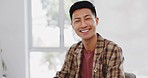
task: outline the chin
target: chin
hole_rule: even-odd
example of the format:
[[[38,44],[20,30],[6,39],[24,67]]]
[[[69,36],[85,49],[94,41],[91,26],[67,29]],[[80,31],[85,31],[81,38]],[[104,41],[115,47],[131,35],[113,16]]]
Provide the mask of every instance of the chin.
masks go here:
[[[80,38],[83,40],[88,40],[92,38],[91,36],[84,36]]]

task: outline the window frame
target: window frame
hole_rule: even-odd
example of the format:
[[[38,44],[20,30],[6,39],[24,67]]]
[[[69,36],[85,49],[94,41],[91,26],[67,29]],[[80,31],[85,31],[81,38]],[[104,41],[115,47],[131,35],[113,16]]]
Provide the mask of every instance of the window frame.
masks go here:
[[[29,17],[30,15],[29,20],[31,22],[27,22],[30,24],[29,29],[29,46],[30,52],[60,52],[60,51],[64,52],[70,47],[65,47],[64,44],[64,22],[65,16],[64,12],[65,14],[64,5],[65,5],[64,2],[66,0],[59,0],[59,13],[60,11],[59,17],[58,24],[60,32],[60,38],[59,36],[60,40],[59,43],[59,47],[34,47],[33,45],[33,41],[32,26],[33,26],[32,23],[32,9],[31,4],[32,6],[31,0],[30,0],[30,4],[29,2],[31,8],[28,9],[30,10]],[[79,0],[74,0],[74,2],[78,1]],[[89,0],[92,2],[93,2],[93,0]]]
[[[63,7],[64,3],[64,0],[59,0],[59,11],[60,13],[58,23],[59,21],[58,26],[59,24],[60,34],[60,42],[59,40],[60,46],[58,47],[34,47],[33,44],[33,40],[32,36],[33,38],[32,29],[32,20],[31,21],[30,25],[31,25],[29,28],[30,33],[29,31],[30,35],[29,33],[30,38],[29,36],[29,41],[30,45],[29,43],[30,47],[30,51],[33,52],[47,52],[56,51],[57,52],[61,51],[65,51],[69,48],[67,47],[65,47],[64,44],[64,20],[60,20],[62,19],[66,19],[64,17],[64,5]],[[32,14],[32,11],[30,8],[31,13],[30,11],[30,13]],[[32,15],[31,15],[31,19],[32,17]]]

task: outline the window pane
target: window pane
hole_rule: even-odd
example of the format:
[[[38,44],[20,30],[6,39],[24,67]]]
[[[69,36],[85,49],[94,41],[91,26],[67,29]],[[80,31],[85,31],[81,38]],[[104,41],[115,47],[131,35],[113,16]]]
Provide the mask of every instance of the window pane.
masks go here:
[[[60,36],[60,32],[59,32],[60,30],[58,24],[58,19],[59,19],[58,17],[59,13],[58,15],[59,11],[58,13],[59,7],[59,0],[32,0],[32,27],[33,47],[57,47],[59,46]]]
[[[58,69],[59,70],[60,70],[62,66],[64,58],[65,58],[65,52],[31,52],[30,55],[30,78],[53,78],[55,75]]]

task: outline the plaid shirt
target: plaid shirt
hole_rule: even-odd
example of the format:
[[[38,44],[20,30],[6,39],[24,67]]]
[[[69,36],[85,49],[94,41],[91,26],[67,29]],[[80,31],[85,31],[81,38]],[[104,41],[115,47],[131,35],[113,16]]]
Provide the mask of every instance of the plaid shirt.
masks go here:
[[[97,35],[97,43],[94,56],[93,65],[92,78],[125,78],[124,76],[123,65],[124,57],[123,57],[121,48],[116,44],[111,41],[108,40],[103,38],[98,34]],[[84,48],[82,43],[81,41],[79,42],[78,43],[71,46],[66,55],[65,61],[63,66],[61,70],[56,73],[56,77],[53,78],[80,78],[80,72],[81,68],[82,60],[81,60],[83,56],[83,52],[82,52]]]

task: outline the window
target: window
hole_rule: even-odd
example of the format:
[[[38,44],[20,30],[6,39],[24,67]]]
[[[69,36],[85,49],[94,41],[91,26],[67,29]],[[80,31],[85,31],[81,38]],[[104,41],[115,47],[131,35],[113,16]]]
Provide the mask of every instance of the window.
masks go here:
[[[69,12],[69,8],[72,4],[74,2],[79,0],[32,0],[32,22],[31,33],[30,42],[31,42],[30,46],[31,50],[30,55],[30,78],[50,78],[56,75],[56,71],[60,70],[63,63],[64,57],[66,52],[71,45],[79,41],[79,39],[74,32],[70,24]]]

